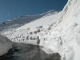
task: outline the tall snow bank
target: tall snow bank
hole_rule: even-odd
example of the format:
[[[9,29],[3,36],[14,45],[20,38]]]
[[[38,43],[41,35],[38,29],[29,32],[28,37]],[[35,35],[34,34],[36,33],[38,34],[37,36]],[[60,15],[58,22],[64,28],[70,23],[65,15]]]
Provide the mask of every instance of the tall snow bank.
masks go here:
[[[0,35],[0,56],[5,54],[12,48],[12,44],[10,40],[4,36]]]
[[[80,60],[80,56],[79,58],[80,54],[80,0],[68,0],[68,3],[67,3],[62,11],[61,18],[60,22],[57,24],[57,28],[56,26],[55,29],[51,30],[53,31],[52,35],[54,36],[54,34],[55,30],[58,32],[57,38],[58,37],[60,41],[59,42],[59,53],[61,54],[62,60]]]

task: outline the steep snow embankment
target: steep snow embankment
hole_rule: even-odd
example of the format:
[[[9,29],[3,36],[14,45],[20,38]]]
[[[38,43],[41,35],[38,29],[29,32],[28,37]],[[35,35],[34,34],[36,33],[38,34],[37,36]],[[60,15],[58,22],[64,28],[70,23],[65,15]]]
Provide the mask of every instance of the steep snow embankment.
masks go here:
[[[4,36],[0,35],[0,56],[6,54],[12,47],[12,43],[9,39]]]
[[[60,43],[59,47],[60,45],[59,50],[60,55],[61,53],[62,60],[80,60],[80,56],[79,58],[80,54],[80,0],[69,0],[67,4],[64,8],[62,12],[61,19],[57,25],[52,31],[53,33],[52,32],[53,38],[55,33],[53,32],[57,31],[58,33],[58,35],[57,35],[59,39],[57,40],[61,40],[58,42]]]

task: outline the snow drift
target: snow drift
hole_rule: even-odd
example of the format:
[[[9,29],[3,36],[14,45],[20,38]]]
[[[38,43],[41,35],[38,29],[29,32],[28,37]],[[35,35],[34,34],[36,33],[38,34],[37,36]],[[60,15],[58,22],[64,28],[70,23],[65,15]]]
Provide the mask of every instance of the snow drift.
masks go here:
[[[0,56],[5,54],[12,48],[12,44],[10,40],[4,36],[0,35]]]

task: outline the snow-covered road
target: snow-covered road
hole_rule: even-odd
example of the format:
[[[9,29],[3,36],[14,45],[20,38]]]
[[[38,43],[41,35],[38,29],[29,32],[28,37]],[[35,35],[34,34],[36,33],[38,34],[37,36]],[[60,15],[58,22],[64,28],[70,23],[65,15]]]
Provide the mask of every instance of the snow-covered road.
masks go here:
[[[60,60],[60,58],[59,54],[55,53],[50,55],[46,54],[43,50],[41,50],[42,47],[35,45],[28,44],[18,43],[14,43],[13,46],[13,48],[9,51],[10,52],[5,55],[0,57],[0,60]]]

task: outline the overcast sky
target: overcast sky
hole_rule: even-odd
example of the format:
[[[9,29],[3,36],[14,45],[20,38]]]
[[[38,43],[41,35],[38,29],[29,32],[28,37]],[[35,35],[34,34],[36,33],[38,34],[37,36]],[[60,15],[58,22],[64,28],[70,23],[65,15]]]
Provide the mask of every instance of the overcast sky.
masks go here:
[[[19,17],[23,15],[31,15],[40,14],[46,12],[50,10],[54,10],[61,11],[67,2],[67,0],[0,0],[0,22],[7,20],[9,20],[14,18]]]

